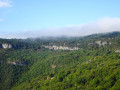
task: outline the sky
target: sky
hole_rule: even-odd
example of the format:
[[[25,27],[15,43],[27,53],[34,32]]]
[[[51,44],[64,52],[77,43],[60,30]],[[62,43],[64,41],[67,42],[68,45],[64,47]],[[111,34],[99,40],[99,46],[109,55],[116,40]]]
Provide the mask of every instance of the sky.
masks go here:
[[[97,33],[101,33],[115,31],[120,31],[120,0],[0,0],[0,38],[26,38],[31,37],[52,36],[82,36]]]

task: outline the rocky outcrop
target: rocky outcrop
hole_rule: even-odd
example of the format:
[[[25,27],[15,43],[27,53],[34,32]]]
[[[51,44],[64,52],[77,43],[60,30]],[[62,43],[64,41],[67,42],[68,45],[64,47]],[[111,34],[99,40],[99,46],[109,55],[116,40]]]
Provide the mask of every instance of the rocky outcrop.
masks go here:
[[[112,42],[102,41],[96,41],[94,42],[100,46],[110,45],[111,43]]]
[[[90,60],[85,63],[88,64],[92,62],[92,60]]]
[[[78,50],[80,48],[76,47],[73,47],[73,48],[65,46],[55,46],[57,45],[49,46],[45,46],[43,45],[44,48],[52,49],[57,50]]]
[[[5,44],[2,44],[2,48],[7,49],[13,48],[12,47],[12,45],[7,43],[3,43]]]
[[[102,46],[102,45],[101,41],[96,41],[94,42],[100,46]]]
[[[102,46],[109,44],[106,42],[108,41],[104,41],[103,43],[102,41]]]
[[[27,64],[24,62],[22,62],[18,60],[14,61],[8,61],[7,64],[15,65],[20,66],[25,66]]]
[[[120,50],[115,50],[116,53],[119,53],[120,51]]]
[[[56,65],[52,64],[51,66],[52,68],[56,68]]]

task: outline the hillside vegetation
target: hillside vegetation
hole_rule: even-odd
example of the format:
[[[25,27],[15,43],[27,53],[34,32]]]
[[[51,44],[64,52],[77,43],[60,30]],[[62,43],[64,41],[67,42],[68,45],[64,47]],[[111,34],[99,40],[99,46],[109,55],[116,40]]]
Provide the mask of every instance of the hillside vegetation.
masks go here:
[[[120,32],[112,32],[114,33],[100,34],[96,34],[83,37],[77,37],[71,38],[65,37],[51,38],[23,39],[0,39],[0,90],[90,90],[108,90],[106,89],[115,90],[119,90],[120,88]],[[12,46],[8,48],[4,48],[3,45],[10,45]]]

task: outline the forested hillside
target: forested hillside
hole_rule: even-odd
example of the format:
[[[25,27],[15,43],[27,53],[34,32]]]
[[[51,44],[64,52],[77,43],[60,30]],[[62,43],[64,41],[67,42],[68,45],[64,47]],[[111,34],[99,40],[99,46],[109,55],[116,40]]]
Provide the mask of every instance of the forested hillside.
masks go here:
[[[33,38],[25,39],[0,39],[0,90],[81,90],[88,89],[93,90],[95,89],[100,90],[104,90],[108,89],[113,90],[119,90],[120,88],[120,32],[114,32],[112,33],[100,34],[96,34],[83,37],[60,37],[54,38],[50,37],[46,38],[41,38],[31,39]]]

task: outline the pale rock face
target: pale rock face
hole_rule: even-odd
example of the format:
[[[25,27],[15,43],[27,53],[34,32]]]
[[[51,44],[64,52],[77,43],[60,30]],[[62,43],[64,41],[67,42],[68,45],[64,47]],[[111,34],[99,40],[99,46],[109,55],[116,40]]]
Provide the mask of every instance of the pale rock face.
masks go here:
[[[102,41],[96,41],[95,43],[99,45],[100,47],[102,45],[101,42]]]
[[[94,42],[100,46],[104,46],[108,44],[110,44],[106,42],[108,41],[102,41],[104,42],[100,41],[99,41]]]
[[[2,46],[5,50],[6,49],[12,48],[12,45],[10,44],[4,43],[6,44],[2,44]]]
[[[27,64],[24,62],[22,62],[18,60],[14,61],[8,61],[7,64],[10,64],[20,66],[25,66]]]
[[[52,68],[56,68],[56,65],[52,64],[51,66]]]
[[[102,43],[103,46],[108,44],[107,41],[105,41],[103,42]]]
[[[115,50],[116,53],[120,52],[120,50]]]
[[[77,47],[69,48],[71,47],[63,46],[55,46],[57,45],[49,46],[44,46],[43,44],[43,47],[55,50],[79,50],[79,48]]]

